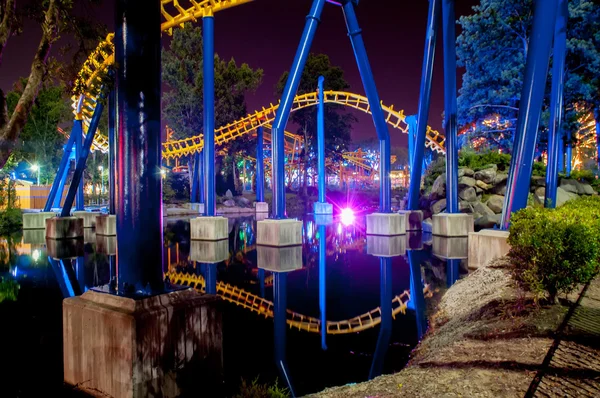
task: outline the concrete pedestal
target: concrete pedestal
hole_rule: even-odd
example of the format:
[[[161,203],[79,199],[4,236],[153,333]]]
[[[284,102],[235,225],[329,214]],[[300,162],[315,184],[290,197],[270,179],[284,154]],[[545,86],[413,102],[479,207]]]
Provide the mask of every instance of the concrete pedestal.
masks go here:
[[[219,389],[222,382],[222,324],[218,296],[202,295],[192,289],[188,289],[138,300],[102,293],[91,290],[78,297],[63,300],[63,333],[64,379],[66,383],[79,386],[85,392],[119,398],[158,396],[164,397],[189,396],[219,396]]]
[[[46,239],[47,254],[54,259],[58,260],[65,259],[73,259],[79,257],[84,256],[84,243],[83,239],[63,239],[62,240]]]
[[[366,216],[367,224],[367,235],[376,235],[387,236],[402,235],[406,233],[406,218],[404,214],[390,213],[373,213]]]
[[[117,243],[116,236],[110,236],[96,235],[96,252],[107,255],[116,255],[116,247]]]
[[[510,232],[499,230],[481,230],[483,231],[469,233],[468,242],[469,266],[471,268],[476,268],[485,266],[494,259],[505,256],[510,251],[510,245],[506,242]]]
[[[472,215],[459,213],[453,214],[441,213],[432,216],[432,234],[437,236],[458,237],[467,237],[469,233],[474,231],[474,223]]]
[[[46,225],[46,219],[51,218],[56,216],[56,212],[38,212],[34,213],[23,213],[23,230],[32,229],[45,229]]]
[[[317,215],[328,215],[333,214],[333,205],[329,203],[325,202],[315,202],[314,205],[314,214]]]
[[[96,234],[104,236],[116,236],[116,216],[114,215],[101,214],[96,217]]]
[[[75,217],[83,219],[83,227],[86,228],[90,228],[95,227],[96,223],[96,218],[100,213],[96,212],[80,211],[75,211],[71,214]]]
[[[269,207],[267,202],[255,202],[255,209],[256,213],[268,213],[269,211]]]
[[[394,257],[404,255],[406,251],[406,240],[405,236],[398,235],[396,236],[389,236],[367,235],[367,254],[379,257]]]
[[[194,240],[217,241],[219,240],[228,239],[228,222],[227,218],[219,216],[203,216],[190,219],[191,239]]]
[[[229,257],[229,240],[210,241],[195,240],[191,242],[190,255],[190,260],[202,263],[218,263],[227,260]]]
[[[278,247],[300,245],[302,244],[302,223],[303,222],[291,219],[285,219],[279,220],[267,219],[257,223],[257,245],[265,245]]]
[[[432,245],[432,251],[433,255],[444,260],[449,259],[463,259],[467,258],[468,252],[468,238],[464,237],[451,237],[433,236]]]
[[[401,210],[397,213],[404,215],[406,219],[405,223],[406,227],[406,231],[422,231],[423,212],[420,210]]]
[[[260,221],[267,220],[269,217],[269,213],[262,213],[256,212],[255,217],[256,221]]]
[[[22,242],[25,244],[40,245],[46,244],[45,229],[31,229],[27,230],[23,230],[23,238]]]
[[[302,268],[302,246],[275,247],[269,246],[257,246],[257,264],[258,268],[274,272],[288,272],[297,270]]]
[[[196,212],[196,210],[199,214],[203,214],[204,212],[204,203],[190,203],[190,209]]]
[[[70,217],[55,217],[46,219],[46,238],[59,240],[60,239],[84,238],[84,219],[72,216]]]

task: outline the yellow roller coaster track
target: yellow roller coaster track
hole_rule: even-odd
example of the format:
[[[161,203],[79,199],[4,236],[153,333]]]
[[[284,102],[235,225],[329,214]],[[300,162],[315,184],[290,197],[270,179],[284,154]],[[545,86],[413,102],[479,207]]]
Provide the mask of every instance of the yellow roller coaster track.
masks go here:
[[[274,317],[274,312],[272,302],[234,286],[221,282],[217,282],[217,294],[225,300],[266,317]],[[337,321],[327,321],[326,328],[327,334],[347,334],[360,332],[372,328],[381,323],[381,308],[377,307],[371,311],[350,319]],[[301,314],[287,309],[287,323],[289,327],[308,332],[321,333],[321,323],[319,319]],[[205,292],[205,281],[202,276],[175,272],[171,272],[166,275],[173,284],[192,287],[200,291]],[[394,318],[400,313],[405,314],[408,302],[410,298],[410,292],[406,290],[392,299],[392,314]],[[423,294],[430,299],[433,294],[427,284],[423,290]]]

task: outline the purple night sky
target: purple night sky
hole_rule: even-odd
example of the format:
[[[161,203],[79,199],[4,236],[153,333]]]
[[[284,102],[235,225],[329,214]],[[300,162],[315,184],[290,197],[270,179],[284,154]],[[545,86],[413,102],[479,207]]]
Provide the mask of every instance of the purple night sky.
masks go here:
[[[253,67],[261,67],[264,71],[263,83],[256,92],[247,96],[247,108],[249,112],[278,101],[274,94],[274,87],[282,72],[290,68],[303,29],[305,18],[312,0],[256,0],[255,2],[218,13],[215,18],[215,51],[224,58],[234,57],[238,63],[246,62]],[[424,41],[428,4],[427,0],[402,1],[398,0],[362,0],[357,8],[357,14],[381,99],[385,105],[394,104],[394,109],[403,109],[406,115],[415,114],[417,110]],[[341,8],[327,3],[312,48],[312,52],[328,54],[333,64],[342,67],[351,87],[349,91],[363,94],[364,92],[346,29]],[[26,22],[23,35],[10,39],[4,53],[0,73],[0,89],[9,90],[18,77],[27,74],[39,39],[40,28],[31,22]],[[435,60],[433,94],[429,123],[434,128],[440,130],[442,125],[443,100],[442,41],[440,29]],[[359,120],[352,134],[353,140],[360,140],[376,136],[370,116],[356,113]],[[113,31],[113,0],[105,0],[100,9],[95,11],[100,21],[104,23]],[[469,13],[476,0],[457,1],[456,17]],[[391,131],[392,145],[406,145],[406,137],[397,131]]]

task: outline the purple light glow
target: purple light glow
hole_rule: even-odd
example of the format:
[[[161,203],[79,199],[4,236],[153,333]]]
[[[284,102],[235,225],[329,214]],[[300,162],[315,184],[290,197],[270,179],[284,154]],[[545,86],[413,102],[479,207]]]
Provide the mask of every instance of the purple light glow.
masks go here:
[[[350,208],[343,208],[341,212],[341,221],[344,226],[352,225],[354,222],[355,218],[354,211]]]

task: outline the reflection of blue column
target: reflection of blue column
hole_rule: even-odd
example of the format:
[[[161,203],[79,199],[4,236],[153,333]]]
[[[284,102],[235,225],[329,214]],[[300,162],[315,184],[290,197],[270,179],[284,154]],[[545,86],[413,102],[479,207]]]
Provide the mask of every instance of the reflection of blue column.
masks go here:
[[[117,144],[115,128],[116,124],[116,90],[112,89],[109,95],[108,108],[108,130],[109,152],[109,178],[108,182],[109,186],[109,214],[116,214],[115,186],[116,160],[115,153]]]
[[[318,136],[317,140],[318,148],[318,202],[325,203],[326,178],[325,159],[325,124],[324,117],[325,113],[324,106],[324,77],[319,75],[318,82],[318,98],[319,102],[318,106],[317,123],[317,128]]]
[[[319,241],[319,303],[320,309],[321,331],[321,346],[323,350],[327,350],[326,340],[327,330],[326,305],[326,225],[318,225]]]
[[[459,278],[459,271],[461,260],[462,259],[447,259],[446,278],[447,276],[447,287],[449,287],[453,285]]]
[[[263,131],[263,127],[259,126],[257,129],[257,140],[256,163],[256,202],[264,202],[264,155],[263,150],[264,146]]]
[[[513,151],[501,221],[501,228],[508,228],[511,213],[526,207],[529,190],[536,141],[547,78],[549,59],[557,10],[558,0],[536,0],[534,4],[533,23],[527,56],[522,92],[520,96],[520,106],[513,143]]]
[[[419,102],[419,106],[417,126],[417,132],[414,141],[414,145],[410,154],[411,158],[411,163],[408,201],[407,210],[419,210],[419,199],[422,169],[422,165],[420,161],[413,166],[412,159],[423,159],[424,154],[427,123],[430,106],[432,78],[435,50],[436,39],[439,21],[441,0],[429,0],[429,8],[422,71]]]
[[[392,329],[392,272],[392,257],[380,257],[380,296],[381,322],[380,331],[369,375],[369,379],[373,379],[383,373],[384,361],[391,337]]]
[[[373,120],[378,137],[380,146],[380,164],[379,168],[380,186],[380,213],[391,213],[391,179],[390,175],[391,169],[390,137],[381,106],[381,103],[374,80],[372,72],[356,16],[353,1],[348,1],[343,4],[343,9],[349,36],[351,41],[362,82],[368,99]]]
[[[420,340],[426,331],[427,327],[427,320],[425,312],[426,307],[423,292],[423,285],[421,279],[421,268],[419,258],[419,252],[412,250],[408,250],[407,255],[410,268],[410,301],[407,306],[414,308],[417,327],[417,331],[418,339]]]
[[[79,211],[84,210],[84,199],[83,184],[84,182],[82,177],[81,180],[78,182],[76,196],[75,201],[76,199],[76,210]],[[81,157],[82,153],[83,146],[82,142],[83,138],[82,135],[83,129],[80,134],[76,134],[75,139],[75,166],[77,166],[79,158]],[[93,114],[95,115],[98,108],[97,106]],[[88,136],[90,132],[90,128],[88,128]],[[73,185],[73,179],[70,185]]]
[[[81,294],[81,290],[77,281],[76,275],[73,271],[70,260],[56,260],[49,256],[48,255],[48,260],[51,266],[60,289],[63,296],[63,298],[73,297]]]
[[[203,109],[204,125],[204,172],[206,196],[204,210],[205,216],[215,216],[216,212],[215,170],[214,115],[214,17],[212,15],[203,17],[203,81],[204,105]]]
[[[265,270],[259,268],[258,271],[258,275],[260,291],[260,297],[264,298],[265,296]]]
[[[206,293],[216,295],[217,291],[216,285],[217,285],[217,263],[211,263],[209,264],[205,264],[205,273]]]
[[[53,183],[47,200],[44,209],[45,213],[51,210],[52,206],[56,207],[60,207],[60,204],[64,187],[69,170],[70,158],[74,144],[76,135],[81,136],[82,132],[81,128],[82,124],[81,120],[74,120],[74,124],[72,130],[66,145],[65,144],[63,155],[60,162],[57,174]]]
[[[109,265],[109,288],[111,293],[115,293],[116,285],[116,256],[114,255],[108,255]]]
[[[84,258],[85,257],[81,256],[76,258],[75,262],[76,268],[76,273],[77,281],[79,285],[81,291],[84,292],[88,290],[85,280],[85,267]]]
[[[287,365],[286,352],[287,314],[287,274],[283,272],[281,273],[274,273],[274,283],[273,287],[274,305],[274,326],[275,358],[276,365],[281,375],[290,391],[290,396],[295,396]]]

